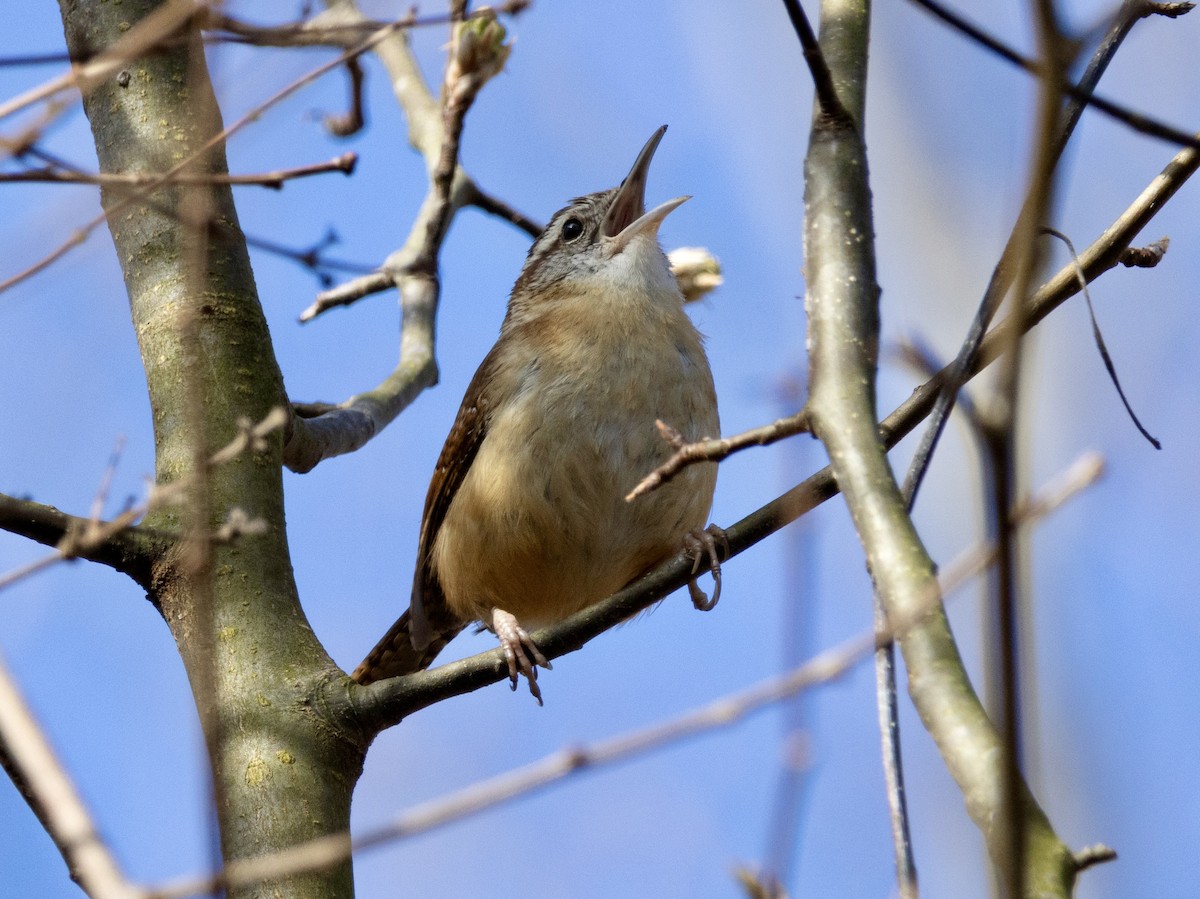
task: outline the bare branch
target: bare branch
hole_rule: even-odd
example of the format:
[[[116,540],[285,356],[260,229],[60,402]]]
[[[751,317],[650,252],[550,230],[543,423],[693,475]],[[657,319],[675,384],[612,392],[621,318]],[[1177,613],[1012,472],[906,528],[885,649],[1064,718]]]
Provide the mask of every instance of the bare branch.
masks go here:
[[[284,463],[294,471],[307,472],[322,460],[358,449],[399,415],[420,392],[438,380],[434,352],[434,329],[440,293],[438,255],[452,218],[474,189],[458,163],[458,148],[465,117],[479,90],[502,69],[509,52],[503,29],[493,16],[482,14],[456,25],[443,85],[441,109],[434,105],[402,35],[397,35],[384,58],[390,62],[397,94],[409,115],[411,141],[424,154],[430,173],[430,188],[403,248],[390,256],[385,268],[391,281],[400,289],[402,314],[400,361],[389,377],[372,391],[351,398],[333,411],[314,418],[293,417],[284,452]],[[364,283],[382,283],[368,275],[352,293],[358,293]],[[320,311],[315,306],[301,316],[309,319]]]
[[[361,276],[318,294],[316,300],[299,315],[298,321],[302,323],[310,321],[328,310],[341,306],[349,306],[361,298],[392,289],[395,285],[395,278],[385,270],[378,270]]]
[[[875,627],[881,632],[908,612],[892,608],[884,593],[889,589],[884,575],[875,569],[869,548],[877,532],[903,527],[906,521],[886,505],[895,487],[875,430],[874,379],[878,342],[878,289],[875,272],[874,235],[862,126],[865,104],[869,7],[856,8],[835,17],[831,6],[822,5],[821,45],[848,115],[833,118],[823,109],[814,112],[805,164],[805,251],[810,393],[806,410],[811,431],[825,446],[876,582]],[[904,899],[915,899],[917,876],[902,785],[891,645],[876,652],[884,768],[887,784],[898,886]],[[921,581],[908,586],[918,596],[933,583],[932,564],[919,558],[908,542],[895,557],[909,572],[921,574]],[[871,493],[878,499],[870,509],[862,505]]]
[[[310,71],[251,109],[240,118],[210,138],[194,152],[190,154],[167,172],[143,187],[136,189],[107,207],[105,211],[87,222],[59,247],[21,272],[0,282],[0,294],[41,271],[79,244],[99,225],[133,203],[141,201],[191,167],[217,146],[221,145],[232,135],[259,119],[266,110],[351,58],[367,52],[399,29],[401,25],[393,23],[385,26],[357,45],[341,54],[337,58]],[[174,0],[142,21],[157,20],[162,11],[182,6],[193,13],[199,8],[187,0]],[[95,77],[85,82],[80,81],[79,86],[85,92],[101,79]],[[102,68],[108,74],[117,67],[115,63]],[[186,18],[174,25],[176,29],[187,22]],[[4,107],[0,107],[0,118],[4,113]],[[133,31],[140,33],[141,25]],[[112,54],[107,53],[102,57],[106,59]]]
[[[143,587],[149,588],[152,565],[178,536],[153,533],[137,526],[137,522],[154,509],[180,500],[190,488],[192,478],[181,479],[153,487],[144,503],[126,510],[110,521],[102,521],[94,511],[90,518],[71,516],[53,507],[0,494],[0,529],[55,547],[54,552],[0,576],[0,591],[56,563],[73,558],[81,558],[101,563],[127,574]],[[266,448],[265,436],[285,425],[286,416],[282,409],[276,408],[259,423],[239,422],[239,434],[227,445],[208,458],[207,469],[224,464],[245,453],[263,453]]]
[[[258,174],[236,175],[187,172],[174,175],[169,179],[174,183],[207,183],[243,186],[258,186],[279,190],[286,181],[332,172],[353,173],[358,161],[357,153],[348,152],[325,162]],[[11,173],[0,173],[0,182],[43,182],[97,185],[113,187],[128,186],[137,188],[162,183],[164,175],[160,173],[123,173],[111,174],[83,172],[72,167],[65,168],[58,165],[44,167]]]
[[[1061,76],[1055,83],[1058,92],[1123,124],[1135,131],[1176,146],[1200,148],[1200,137],[1150,117],[1128,106],[1109,100],[1093,93],[1095,82],[1088,84],[1086,79],[1079,86]],[[1043,62],[1029,59],[942,4],[937,0],[913,0],[920,6],[957,31],[1019,68],[1040,78],[1046,77],[1048,71]],[[1190,11],[1194,4],[1156,4],[1138,0],[1125,0],[1114,21],[1114,28],[1126,32],[1139,20],[1149,15],[1162,15],[1174,19]],[[1124,38],[1122,33],[1115,44]]]
[[[1029,217],[1026,209],[1022,209],[993,272],[962,346],[954,363],[955,367],[910,464],[904,483],[904,493],[912,505],[957,396],[958,389],[979,350],[980,342],[1012,284],[1015,273],[1012,264],[1018,233]],[[1079,83],[1078,92],[1066,106],[1061,122],[1061,129],[1054,144],[1055,159],[1060,157],[1078,122],[1087,99],[1091,95],[1115,54],[1136,23],[1145,16],[1152,5],[1140,0],[1124,0],[1114,17],[1107,33],[1095,51]],[[992,40],[973,26],[937,5],[916,0],[976,40],[985,43]],[[1012,52],[1001,46],[995,52]]]

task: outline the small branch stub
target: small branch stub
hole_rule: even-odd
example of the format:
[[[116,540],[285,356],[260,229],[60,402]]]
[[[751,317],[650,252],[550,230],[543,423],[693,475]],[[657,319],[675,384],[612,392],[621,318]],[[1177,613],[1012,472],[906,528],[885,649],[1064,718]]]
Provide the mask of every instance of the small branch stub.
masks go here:
[[[1122,252],[1119,258],[1120,263],[1126,267],[1152,268],[1158,265],[1164,257],[1170,242],[1169,237],[1165,236],[1144,247],[1129,247]]]

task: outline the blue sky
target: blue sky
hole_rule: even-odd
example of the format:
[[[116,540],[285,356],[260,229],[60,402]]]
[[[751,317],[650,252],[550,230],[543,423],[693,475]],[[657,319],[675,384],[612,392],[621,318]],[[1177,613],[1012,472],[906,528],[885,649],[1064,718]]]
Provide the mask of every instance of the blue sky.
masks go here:
[[[1082,877],[1079,897],[1176,896],[1194,877],[1182,847],[1200,845],[1196,638],[1197,444],[1197,187],[1188,185],[1143,236],[1174,240],[1160,269],[1110,272],[1092,294],[1128,396],[1165,449],[1157,454],[1135,433],[1104,374],[1082,305],[1074,300],[1046,321],[1030,344],[1023,439],[1028,480],[1039,485],[1091,448],[1107,456],[1106,480],[1034,531],[1029,580],[1035,619],[1030,778],[1051,819],[1071,846],[1108,842],[1122,858]],[[486,88],[467,123],[462,161],[483,186],[542,220],[573,196],[617,184],[654,127],[671,125],[652,167],[647,200],[694,195],[662,228],[664,246],[707,245],[724,263],[727,285],[693,311],[707,338],[727,434],[791,412],[783,385],[803,370],[802,175],[812,91],[781,4],[621,3],[536,5],[515,24],[509,69]],[[857,541],[837,500],[811,517],[811,533],[784,532],[729,564],[720,607],[700,616],[681,594],[563,661],[543,677],[545,709],[499,685],[424,711],[375,741],[354,801],[354,827],[372,828],[411,805],[535,759],[677,714],[777,672],[790,638],[815,651],[870,626],[870,591]],[[763,859],[781,749],[782,715],[776,711],[610,770],[595,771],[452,828],[363,855],[356,869],[360,896],[410,895],[737,896],[730,868]],[[945,358],[954,353],[1020,202],[1032,92],[1026,77],[968,46],[909,4],[880,4],[875,14],[868,126],[886,342],[917,334]],[[127,579],[80,562],[43,573],[0,596],[0,647],[129,873],[146,882],[196,871],[208,863],[203,760],[189,689],[165,626]],[[493,340],[528,244],[524,234],[476,212],[457,218],[442,256],[441,382],[364,450],[287,479],[289,534],[304,608],[319,638],[343,667],[353,667],[405,604],[427,478],[467,382]],[[0,298],[1,489],[84,514],[118,435],[128,438],[111,503],[139,494],[153,465],[148,403],[112,243],[102,231],[52,269]],[[358,172],[237,193],[246,231],[300,248],[337,229],[337,256],[375,265],[401,240],[425,186],[382,72],[369,63],[369,131],[346,143],[323,135],[318,113],[340,109],[344,84],[330,77],[273,110],[229,145],[232,170],[247,173],[315,162],[351,149],[362,155]],[[795,896],[886,897],[894,887],[870,671],[864,668],[806,699],[811,775],[791,885]],[[382,295],[300,327],[295,320],[319,286],[295,265],[257,253],[254,270],[291,396],[336,401],[375,384],[394,364],[398,318],[394,298]],[[931,743],[906,705],[903,723],[917,857],[926,898],[984,895],[988,881],[980,839]],[[1066,159],[1056,225],[1085,246],[1143,189],[1174,151],[1089,113]],[[1105,78],[1103,91],[1185,128],[1200,122],[1193,67],[1200,17],[1141,23]],[[958,425],[951,428],[918,505],[917,520],[934,558],[945,564],[977,537],[980,517],[974,451]],[[6,187],[0,192],[1,278],[23,268],[99,210],[89,188]],[[48,840],[7,781],[0,785],[0,896],[77,896]],[[819,467],[820,447],[806,438],[737,456],[722,465],[712,519],[731,524]],[[221,47],[209,59],[227,122],[328,55]],[[61,28],[52,5],[27,3],[0,40],[0,55],[62,49]],[[975,672],[984,641],[976,586],[955,600],[951,617]],[[84,166],[95,165],[86,120],[77,109],[54,128],[49,147]],[[1020,4],[960,6],[1016,45],[1031,45]],[[888,411],[915,386],[912,374],[883,359],[880,408]],[[9,97],[59,71],[0,69],[0,96]],[[37,557],[42,549],[0,533],[0,571]],[[417,35],[426,70],[439,73],[443,31]],[[1071,23],[1089,27],[1107,6],[1073,5]],[[447,656],[487,649],[490,637],[461,637]],[[283,3],[256,6],[251,16],[295,14]],[[785,635],[786,609],[799,609],[802,633]]]

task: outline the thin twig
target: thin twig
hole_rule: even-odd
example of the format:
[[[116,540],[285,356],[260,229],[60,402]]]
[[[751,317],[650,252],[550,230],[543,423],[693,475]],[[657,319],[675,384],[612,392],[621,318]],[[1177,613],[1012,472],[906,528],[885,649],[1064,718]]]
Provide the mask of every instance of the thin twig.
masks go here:
[[[1098,323],[1086,280],[1083,275],[1075,249],[1071,241],[1064,233],[1052,228],[1044,228],[1044,232],[1064,242],[1071,254],[1090,319],[1094,340],[1108,374],[1130,418],[1144,438],[1157,450],[1162,450],[1161,442],[1147,431],[1134,411],[1122,387],[1110,354],[1108,350]],[[1166,244],[1162,242],[1160,251],[1157,247],[1142,249],[1135,253],[1124,252],[1121,258],[1122,264],[1149,267],[1156,265],[1166,251]],[[1133,263],[1126,262],[1131,257],[1138,261]]]
[[[88,520],[94,525],[99,523],[115,476],[126,441],[124,436],[119,436],[106,466],[99,485],[94,496]]]
[[[189,172],[172,176],[172,183],[189,184],[229,184],[237,186],[258,186],[279,190],[286,181],[332,172],[352,173],[358,161],[357,153],[347,152],[329,161],[257,174],[236,175]],[[144,187],[148,185],[161,183],[164,175],[149,173],[121,173],[111,174],[83,172],[72,167],[65,168],[55,165],[11,173],[0,173],[0,182],[42,182],[110,186]]]

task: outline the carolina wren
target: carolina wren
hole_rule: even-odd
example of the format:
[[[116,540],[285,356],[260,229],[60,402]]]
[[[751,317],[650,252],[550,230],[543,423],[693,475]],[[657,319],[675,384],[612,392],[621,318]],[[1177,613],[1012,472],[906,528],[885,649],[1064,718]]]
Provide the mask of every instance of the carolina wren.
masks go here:
[[[533,245],[513,289],[498,339],[472,379],[440,456],[426,497],[410,607],[351,675],[360,684],[421,670],[467,625],[476,620],[498,635],[515,689],[519,669],[540,703],[536,666],[550,667],[525,630],[556,622],[612,594],[677,551],[705,524],[715,488],[716,464],[694,464],[645,498],[626,503],[625,494],[672,452],[655,425],[656,419],[674,426],[689,441],[719,433],[716,395],[701,336],[683,310],[683,298],[656,238],[661,221],[689,197],[677,197],[645,212],[644,189],[651,160],[666,126],[652,135],[619,187],[578,198],[557,213]],[[715,572],[716,558],[709,538],[707,546]]]

